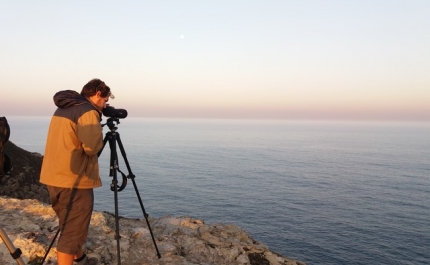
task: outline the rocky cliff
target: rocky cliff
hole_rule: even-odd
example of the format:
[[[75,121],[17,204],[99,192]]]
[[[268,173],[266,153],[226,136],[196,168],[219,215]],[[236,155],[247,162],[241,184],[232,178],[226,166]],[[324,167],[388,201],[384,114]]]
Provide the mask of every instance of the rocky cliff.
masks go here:
[[[23,149],[8,141],[4,146],[4,152],[12,159],[12,169],[9,176],[6,176],[0,179],[0,196],[7,196],[20,199],[36,199],[42,202],[49,203],[49,197],[48,192],[45,186],[39,183],[39,178],[42,161],[42,156],[37,153],[31,153]]]
[[[197,220],[190,217],[175,217],[168,216],[160,218],[148,218],[150,223],[161,258],[157,258],[157,253],[145,219],[119,218],[120,252],[121,263],[128,265],[158,265],[224,264],[281,265],[303,265],[304,263],[284,257],[269,250],[266,246],[250,237],[245,231],[236,225],[228,224],[206,224],[201,220]],[[0,224],[16,247],[22,251],[22,258],[26,264],[39,264],[58,229],[58,221],[52,209],[48,204],[48,194],[44,186],[39,184],[38,180],[42,158],[40,154],[30,153],[8,142],[5,147],[5,151],[11,158],[13,162],[13,169],[10,176],[7,176],[0,181]],[[99,264],[117,264],[118,257],[115,218],[112,214],[104,212],[94,212],[91,221],[89,234],[86,245],[86,250],[89,256],[97,257]],[[16,264],[5,245],[0,239],[0,265]],[[48,254],[45,264],[56,264],[55,244]]]

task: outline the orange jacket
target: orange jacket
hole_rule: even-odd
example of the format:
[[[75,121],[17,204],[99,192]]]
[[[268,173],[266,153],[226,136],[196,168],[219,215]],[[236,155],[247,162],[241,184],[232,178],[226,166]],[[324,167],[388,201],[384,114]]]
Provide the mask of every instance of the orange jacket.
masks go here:
[[[85,97],[74,91],[68,90],[58,92],[54,96],[54,101],[58,108],[55,112],[50,123],[40,177],[40,182],[47,185],[66,188],[80,188],[82,189],[100,187],[101,185],[98,162],[98,152],[102,149],[103,145],[102,127],[100,123],[101,119],[101,113]]]

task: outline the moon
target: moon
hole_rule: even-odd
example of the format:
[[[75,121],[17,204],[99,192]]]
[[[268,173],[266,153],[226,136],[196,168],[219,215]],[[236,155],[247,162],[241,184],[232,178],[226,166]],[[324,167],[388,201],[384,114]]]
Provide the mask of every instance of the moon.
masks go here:
[[[180,36],[181,39],[184,39],[185,37],[182,33]]]

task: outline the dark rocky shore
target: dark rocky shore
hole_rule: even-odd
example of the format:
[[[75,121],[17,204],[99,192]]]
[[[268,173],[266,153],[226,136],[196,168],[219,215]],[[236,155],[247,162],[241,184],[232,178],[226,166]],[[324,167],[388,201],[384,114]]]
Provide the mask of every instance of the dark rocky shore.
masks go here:
[[[161,258],[157,257],[156,251],[148,228],[145,219],[119,218],[121,263],[128,265],[139,265],[176,264],[180,265],[203,264],[212,265],[221,264],[284,265],[301,265],[305,263],[284,257],[269,250],[266,246],[250,237],[245,231],[236,225],[228,224],[206,224],[201,220],[197,220],[190,217],[175,217],[168,216],[160,218],[149,218],[150,223]],[[13,168],[9,175],[0,180],[0,223],[15,246],[22,251],[22,258],[26,264],[39,264],[58,229],[58,221],[49,203],[48,193],[45,187],[38,182],[42,159],[40,154],[27,152],[8,141],[5,146],[5,153],[9,155],[13,163]],[[117,264],[117,242],[115,238],[115,219],[112,214],[104,212],[94,212],[86,245],[88,255],[98,258],[101,264]],[[16,264],[5,245],[0,240],[0,265]],[[45,264],[56,264],[55,244],[49,253]]]

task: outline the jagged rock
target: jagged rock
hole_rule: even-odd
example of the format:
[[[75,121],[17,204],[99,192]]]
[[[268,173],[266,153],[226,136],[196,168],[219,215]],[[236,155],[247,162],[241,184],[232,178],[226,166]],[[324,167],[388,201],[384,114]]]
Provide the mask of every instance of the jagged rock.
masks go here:
[[[303,265],[304,263],[283,257],[276,253],[270,251],[267,247],[251,238],[245,231],[236,225],[219,223],[210,225],[205,224],[202,220],[198,220],[188,217],[175,217],[168,216],[160,218],[149,218],[150,226],[153,232],[157,246],[161,255],[161,260],[157,256],[155,247],[149,230],[144,219],[119,218],[120,250],[121,263],[129,265],[141,265],[145,264],[162,265],[226,264],[237,265],[241,264],[262,265]],[[23,251],[22,258],[26,264],[38,264],[46,253],[46,249],[52,241],[58,228],[58,221],[51,207],[36,200],[27,199],[23,200],[4,197],[0,197],[0,222],[15,246]],[[111,213],[101,212],[94,212],[91,221],[86,247],[88,255],[98,258],[101,264],[117,264],[117,249],[115,217]],[[5,245],[0,243],[0,265],[16,264]],[[54,264],[56,260],[56,249],[54,244],[44,264]]]
[[[8,141],[4,146],[4,152],[10,157],[13,166],[10,174],[0,179],[0,196],[7,196],[22,199],[36,199],[42,202],[49,203],[49,195],[46,187],[39,182],[39,179],[43,156],[37,153],[31,153],[17,146],[10,141]]]
[[[304,263],[286,258],[276,253],[272,252],[264,245],[250,237],[242,228],[232,224],[206,224],[201,220],[197,220],[190,217],[175,217],[168,216],[160,218],[148,218],[161,258],[157,257],[156,250],[145,219],[119,218],[120,252],[121,263],[128,265],[216,265],[220,264],[241,265],[304,265]],[[9,141],[5,146],[5,151],[11,158],[13,165],[10,175],[0,180],[0,224],[16,247],[21,249],[22,253],[21,257],[26,264],[39,264],[58,230],[58,219],[48,202],[49,196],[45,186],[39,183],[39,177],[42,160],[42,155],[23,150]],[[116,219],[111,213],[94,211],[86,244],[86,251],[88,255],[98,258],[100,264],[118,264],[118,257],[116,235]],[[16,264],[2,240],[0,240],[0,265],[9,265]],[[45,264],[56,264],[56,249],[55,244],[48,254]]]

